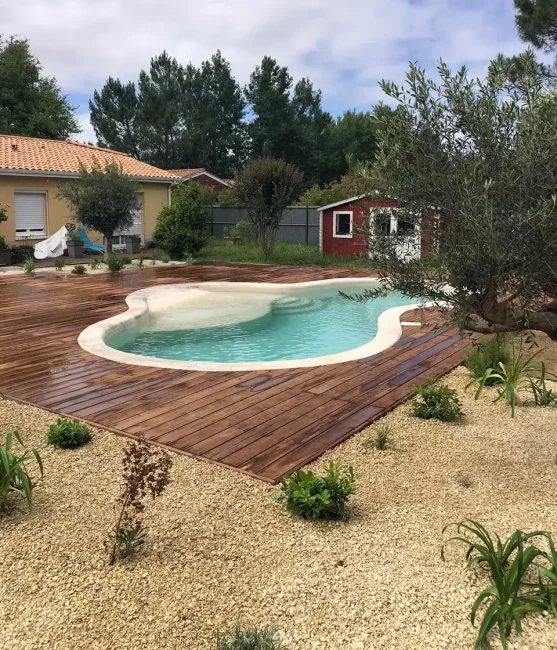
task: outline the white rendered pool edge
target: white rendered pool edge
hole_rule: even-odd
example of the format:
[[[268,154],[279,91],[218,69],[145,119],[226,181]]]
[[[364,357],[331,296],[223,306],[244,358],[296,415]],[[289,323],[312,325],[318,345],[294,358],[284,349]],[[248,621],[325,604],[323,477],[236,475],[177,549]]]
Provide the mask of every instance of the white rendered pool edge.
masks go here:
[[[220,363],[213,362],[175,360],[132,354],[118,350],[107,345],[106,339],[149,312],[155,312],[174,302],[170,298],[178,292],[188,292],[196,289],[229,292],[272,292],[277,294],[297,292],[298,290],[333,287],[360,287],[379,286],[379,280],[375,278],[341,278],[327,280],[287,284],[261,283],[213,282],[175,284],[151,287],[133,292],[126,297],[127,311],[94,324],[82,331],[78,338],[78,343],[82,349],[96,356],[117,362],[131,365],[175,369],[202,371],[243,371],[284,369],[321,366],[363,359],[383,351],[395,344],[402,336],[401,314],[416,308],[432,306],[434,303],[404,305],[385,310],[378,318],[376,336],[366,344],[344,352],[313,358],[265,362]]]

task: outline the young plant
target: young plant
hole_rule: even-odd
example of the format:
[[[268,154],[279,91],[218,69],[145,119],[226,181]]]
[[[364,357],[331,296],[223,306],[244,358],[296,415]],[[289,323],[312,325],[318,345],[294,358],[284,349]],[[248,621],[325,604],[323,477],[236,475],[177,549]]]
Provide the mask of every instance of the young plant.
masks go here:
[[[110,272],[117,272],[121,271],[124,267],[124,263],[123,258],[115,254],[112,254],[107,257],[106,263]]]
[[[511,358],[510,340],[508,335],[499,335],[490,338],[485,337],[472,347],[467,355],[466,364],[475,379],[481,379],[489,369],[498,369],[500,363],[507,364]],[[487,381],[486,385],[492,385],[500,381],[496,378],[492,377]]]
[[[557,403],[557,393],[551,389],[547,387],[546,380],[546,370],[544,362],[540,362],[540,377],[536,379],[530,377],[530,386],[533,396],[535,405],[543,407]],[[555,379],[552,375],[551,379]]]
[[[503,649],[508,650],[507,638],[515,627],[518,634],[522,631],[521,619],[528,613],[543,611],[546,606],[537,588],[525,582],[528,571],[535,565],[535,561],[543,552],[534,546],[525,547],[524,543],[533,537],[541,535],[544,531],[537,531],[527,534],[518,530],[503,544],[497,534],[493,540],[484,526],[472,520],[466,520],[456,525],[458,535],[445,542],[460,541],[469,547],[466,556],[469,563],[485,563],[490,575],[491,585],[480,593],[473,604],[470,617],[471,623],[475,625],[477,613],[484,602],[488,603],[478,630],[475,646],[477,650],[486,647],[488,635],[493,628],[497,626]],[[460,535],[461,531],[468,531],[476,539],[473,541]],[[443,546],[441,555],[445,560]]]
[[[54,259],[54,266],[57,271],[60,271],[65,266],[65,262],[63,257],[58,257]]]
[[[543,553],[544,557],[549,561],[550,566],[538,565],[538,573],[539,587],[547,609],[557,618],[557,554],[552,536],[548,533],[543,534],[547,539],[550,549],[549,553]]]
[[[460,471],[456,474],[455,478],[458,484],[462,487],[466,488],[470,488],[473,486],[473,482],[471,478],[466,474]]]
[[[381,425],[377,427],[375,437],[367,440],[364,444],[365,447],[380,450],[385,450],[391,444],[392,436],[392,428],[388,425]]]
[[[173,461],[165,450],[148,444],[143,438],[129,443],[124,454],[123,465],[123,485],[120,499],[121,505],[119,516],[110,540],[110,555],[109,564],[113,565],[117,559],[122,559],[137,552],[145,540],[146,534],[142,523],[141,516],[145,508],[145,499],[150,494],[153,499],[162,494],[169,480],[169,472]]]
[[[412,407],[414,415],[422,419],[435,419],[447,422],[451,422],[456,420],[462,415],[461,404],[457,394],[457,391],[439,383],[436,378],[424,386],[415,386],[413,392],[414,398],[412,402]]]
[[[47,443],[59,448],[70,449],[74,449],[82,446],[91,440],[91,431],[89,427],[83,423],[77,420],[63,419],[58,419],[56,424],[50,426],[47,435]]]
[[[346,506],[348,498],[355,490],[355,481],[353,467],[349,467],[341,473],[340,465],[331,462],[326,475],[322,477],[316,476],[313,472],[300,470],[282,480],[280,491],[275,492],[273,498],[282,503],[287,511],[296,516],[311,519],[322,519],[345,520],[349,517]]]
[[[218,633],[216,650],[286,650],[286,647],[279,641],[275,639],[276,632],[273,628],[265,627],[260,629],[256,628],[244,628],[237,624],[232,630],[223,634]]]
[[[38,465],[41,477],[43,476],[43,467],[41,458],[37,450],[33,448],[24,451],[22,455],[17,455],[12,449],[13,439],[15,438],[23,447],[23,443],[19,432],[15,431],[9,431],[6,436],[6,440],[4,445],[0,447],[0,510],[5,508],[8,497],[12,492],[24,497],[30,510],[32,506],[32,494],[33,484],[27,470],[27,466],[29,462],[34,460]]]
[[[137,258],[137,266],[138,268],[142,268],[144,264],[145,258],[145,256],[141,255]]]
[[[92,257],[90,264],[90,268],[91,270],[95,270],[100,267],[101,262],[98,258],[94,257]]]
[[[81,238],[76,229],[69,229],[67,232],[67,238],[73,241],[81,241]]]
[[[124,265],[131,265],[132,263],[132,258],[128,256],[124,256],[121,258]]]
[[[514,350],[511,361],[507,364],[499,363],[499,370],[489,368],[481,378],[472,380],[468,385],[479,383],[475,396],[475,400],[479,398],[488,381],[495,380],[501,385],[497,389],[498,397],[493,401],[497,402],[503,398],[511,407],[511,417],[514,418],[516,413],[516,407],[523,403],[521,395],[531,387],[531,379],[540,373],[541,367],[536,357],[539,351],[527,358],[524,354],[521,341],[518,351]]]
[[[23,269],[24,273],[28,274],[32,274],[35,270],[36,266],[36,261],[32,258],[28,258],[23,265]]]
[[[76,265],[75,265],[71,272],[72,274],[79,275],[85,274],[87,271],[86,265],[78,264]]]

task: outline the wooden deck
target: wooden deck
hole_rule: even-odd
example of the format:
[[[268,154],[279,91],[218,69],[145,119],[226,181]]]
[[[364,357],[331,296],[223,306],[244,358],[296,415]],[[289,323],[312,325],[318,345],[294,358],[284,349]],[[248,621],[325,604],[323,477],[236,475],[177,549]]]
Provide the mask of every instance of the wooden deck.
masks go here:
[[[98,358],[83,351],[77,344],[77,336],[86,326],[125,310],[124,296],[139,288],[161,284],[218,280],[233,281],[292,282],[367,275],[363,271],[225,264],[200,264],[185,266],[156,267],[118,273],[80,276],[36,272],[35,277],[10,276],[0,279],[0,341],[2,352],[0,367],[0,392],[9,397],[69,416],[76,417],[127,436],[142,436],[172,449],[243,471],[271,483],[309,462],[374,421],[406,399],[414,385],[455,368],[462,360],[467,341],[462,340],[456,329],[436,329],[435,320],[428,316],[422,327],[405,327],[403,336],[393,348],[367,359],[328,366],[259,372],[196,372],[129,366]],[[418,319],[424,314],[406,314],[402,321]]]

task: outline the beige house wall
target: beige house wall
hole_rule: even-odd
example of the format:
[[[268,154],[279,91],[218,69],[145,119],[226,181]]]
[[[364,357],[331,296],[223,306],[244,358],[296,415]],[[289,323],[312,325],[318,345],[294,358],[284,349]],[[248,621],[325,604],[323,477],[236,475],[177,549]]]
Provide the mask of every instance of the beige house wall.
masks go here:
[[[68,179],[43,176],[36,176],[0,175],[0,206],[7,206],[8,221],[0,224],[0,235],[4,236],[8,244],[36,244],[36,239],[16,239],[15,230],[16,226],[14,208],[14,192],[19,191],[41,191],[46,193],[46,232],[49,237],[67,223],[79,224],[65,201],[57,197],[58,188],[62,183],[67,183]],[[145,239],[151,239],[157,216],[162,206],[168,204],[170,183],[141,182],[143,220],[142,221],[142,234]],[[93,243],[102,243],[102,236],[94,231],[88,231],[89,237]]]

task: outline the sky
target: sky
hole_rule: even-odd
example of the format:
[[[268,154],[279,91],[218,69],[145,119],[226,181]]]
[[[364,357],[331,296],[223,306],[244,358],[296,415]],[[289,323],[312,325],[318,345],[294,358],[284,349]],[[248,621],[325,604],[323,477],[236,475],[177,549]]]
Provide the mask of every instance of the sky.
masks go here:
[[[409,60],[416,62],[434,75],[437,61],[441,58],[455,69],[465,64],[474,76],[483,75],[490,60],[500,52],[510,56],[526,49],[515,32],[513,0],[322,0],[164,0],[24,0],[2,3],[2,34],[28,38],[33,52],[43,64],[45,73],[54,77],[77,110],[83,132],[76,139],[95,142],[96,138],[89,121],[88,101],[96,88],[100,90],[109,76],[136,81],[140,70],[148,68],[150,59],[165,50],[181,62],[198,65],[219,49],[230,62],[234,76],[243,86],[264,55],[269,55],[288,68],[295,81],[306,76],[322,91],[324,108],[337,115],[348,109],[369,110],[383,95],[377,83],[382,79],[403,83]]]

